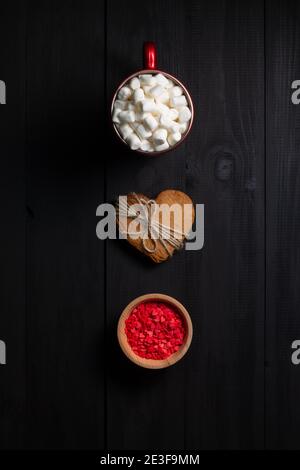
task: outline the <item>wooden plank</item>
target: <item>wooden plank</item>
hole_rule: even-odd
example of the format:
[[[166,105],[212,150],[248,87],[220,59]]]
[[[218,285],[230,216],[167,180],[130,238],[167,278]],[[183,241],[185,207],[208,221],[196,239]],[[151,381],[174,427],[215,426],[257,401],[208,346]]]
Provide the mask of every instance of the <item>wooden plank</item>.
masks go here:
[[[300,300],[299,287],[300,259],[299,255],[300,233],[299,173],[300,169],[299,157],[300,149],[300,105],[293,105],[291,100],[292,92],[291,85],[294,80],[300,80],[300,6],[298,1],[276,1],[267,1],[267,125],[267,280],[267,316],[266,331],[267,369],[266,382],[267,412],[266,416],[267,448],[300,449],[300,406],[299,401],[300,379],[300,369],[291,362],[292,351],[291,347],[292,341],[300,339]]]
[[[25,137],[25,6],[24,2],[11,3],[6,1],[1,7],[0,24],[0,79],[6,84],[6,104],[0,106],[0,150],[1,160],[0,183],[1,215],[0,248],[0,339],[6,343],[6,365],[0,365],[0,449],[22,448],[24,442],[26,410],[26,325],[25,294],[26,236],[25,186],[25,153],[24,149]]]
[[[263,6],[260,2],[202,2],[191,1],[163,2],[154,1],[141,9],[138,1],[122,6],[116,1],[108,3],[108,97],[121,80],[141,66],[141,44],[150,39],[158,41],[160,55],[159,66],[182,79],[190,89],[195,102],[197,116],[194,131],[185,145],[164,157],[145,159],[136,157],[115,143],[111,143],[110,154],[115,157],[108,162],[107,181],[109,199],[132,190],[155,196],[160,190],[172,187],[188,191],[195,201],[206,205],[206,245],[203,252],[183,252],[164,265],[151,266],[120,242],[108,243],[107,290],[109,326],[114,339],[117,319],[123,307],[137,295],[157,291],[173,295],[183,302],[190,311],[195,326],[195,335],[191,352],[182,363],[166,371],[154,373],[133,368],[117,350],[116,340],[112,341],[111,356],[112,360],[108,380],[108,443],[111,448],[159,449],[258,448],[263,446],[263,401],[264,265],[264,77]]]
[[[46,0],[30,2],[28,8],[28,203],[30,218],[28,233],[28,431],[27,447],[39,449],[58,448],[86,449],[103,447],[105,438],[104,341],[105,314],[104,305],[104,247],[96,238],[96,208],[104,198],[104,179],[102,155],[102,139],[104,99],[104,42],[105,20],[103,1],[92,0],[87,4],[80,1],[63,2]]]
[[[264,14],[262,2],[193,2],[185,6],[186,36],[183,48],[187,51],[182,66],[191,80],[191,87],[198,115],[194,131],[187,144],[187,189],[195,201],[205,203],[205,245],[202,252],[188,253],[186,260],[186,301],[193,315],[195,335],[191,358],[186,365],[186,414],[185,423],[186,447],[193,449],[245,449],[262,448],[264,444],[264,373],[263,369],[264,349],[264,57]]]
[[[164,371],[152,371],[139,369],[124,358],[116,342],[116,324],[123,308],[136,297],[143,294],[157,292],[172,295],[184,303],[185,283],[185,272],[184,253],[177,254],[172,260],[157,267],[126,245],[125,241],[108,242],[107,260],[107,302],[108,326],[111,331],[110,367],[108,373],[108,448],[119,449],[182,449],[184,441],[184,362]],[[184,2],[167,0],[163,4],[157,0],[142,5],[136,0],[126,3],[115,1],[108,2],[108,61],[107,66],[108,99],[112,96],[114,89],[127,76],[143,67],[142,48],[144,40],[152,40],[157,43],[159,67],[183,80],[187,78],[183,73],[181,62],[185,23],[183,19],[184,9]],[[111,200],[119,195],[134,191],[153,197],[166,188],[185,190],[185,157],[184,146],[164,156],[156,158],[136,157],[112,137],[109,146],[109,155],[107,171],[107,199]]]

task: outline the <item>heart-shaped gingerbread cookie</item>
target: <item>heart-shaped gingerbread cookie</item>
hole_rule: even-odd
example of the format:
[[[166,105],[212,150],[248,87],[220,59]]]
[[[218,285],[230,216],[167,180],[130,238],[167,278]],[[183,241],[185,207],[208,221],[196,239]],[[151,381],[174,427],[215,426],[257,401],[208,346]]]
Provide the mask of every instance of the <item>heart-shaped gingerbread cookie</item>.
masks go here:
[[[195,214],[193,203],[190,197],[181,191],[173,190],[165,190],[158,195],[155,200],[151,200],[146,196],[142,194],[131,193],[126,196],[119,197],[117,205],[117,223],[119,227],[120,234],[134,247],[138,250],[143,253],[156,263],[160,263],[166,261],[173,255],[175,251],[181,248],[193,225]]]

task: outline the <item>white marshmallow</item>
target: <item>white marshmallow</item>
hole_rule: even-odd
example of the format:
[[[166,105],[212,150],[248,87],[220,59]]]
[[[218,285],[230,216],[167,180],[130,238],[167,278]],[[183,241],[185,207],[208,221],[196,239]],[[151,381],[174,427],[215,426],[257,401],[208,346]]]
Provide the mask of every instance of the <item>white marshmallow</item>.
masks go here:
[[[135,104],[144,100],[145,99],[145,95],[143,89],[141,88],[139,88],[134,91],[133,100]]]
[[[152,136],[152,132],[146,129],[143,124],[139,124],[137,128],[136,127],[136,132],[140,139],[145,140],[151,137]]]
[[[130,98],[132,94],[132,90],[128,87],[126,86],[121,88],[118,94],[118,98],[121,100],[126,100]]]
[[[170,108],[166,105],[160,102],[157,102],[157,110],[158,114],[165,115],[169,117]]]
[[[157,82],[155,77],[152,76],[154,75],[148,74],[144,74],[139,76],[139,79],[142,86],[146,85],[150,86],[154,86]]]
[[[119,130],[124,140],[126,140],[133,132],[133,130],[131,126],[127,124],[124,124],[119,127]]]
[[[166,129],[160,128],[153,133],[153,142],[155,146],[158,146],[163,144],[166,142],[168,134]]]
[[[150,89],[151,91],[153,87],[151,86],[143,86],[143,89],[146,97],[147,96],[148,98],[152,98],[152,96],[150,94]]]
[[[134,132],[128,136],[127,141],[127,142],[132,150],[136,150],[140,148],[141,144],[141,141],[137,135]]]
[[[178,119],[180,123],[184,123],[188,122],[191,118],[192,115],[190,110],[189,108],[185,106],[186,107],[179,108],[179,117]]]
[[[165,142],[161,145],[155,146],[155,151],[159,151],[158,152],[167,150],[169,147],[169,145],[167,141]]]
[[[171,129],[169,129],[172,134],[176,134],[176,132],[180,132],[180,124],[178,122],[174,122],[170,128]]]
[[[186,106],[187,104],[186,96],[182,95],[177,97],[176,96],[171,98],[170,102],[172,106],[172,107],[176,108],[177,107]]]
[[[172,121],[172,125],[170,126],[169,130],[171,133],[175,133],[180,132],[180,124],[178,122]]]
[[[123,110],[127,109],[127,107],[128,103],[126,101],[120,100],[115,100],[114,103],[114,109],[119,109]]]
[[[157,97],[156,96],[156,101],[159,102],[164,103],[168,103],[170,99],[170,98],[169,94],[167,90],[164,91],[164,92]]]
[[[157,74],[155,78],[156,78],[156,82],[160,85],[166,88],[169,84],[169,80],[162,74]]]
[[[162,103],[168,103],[170,100],[170,96],[167,90],[166,89],[163,93],[156,98],[156,101]]]
[[[169,129],[170,125],[171,127],[172,122],[169,118],[168,115],[163,114],[162,116],[161,114],[160,121],[159,120],[160,124],[163,128]]]
[[[132,90],[136,90],[140,88],[141,84],[140,85],[140,81],[137,77],[133,77],[135,78],[132,78],[130,82],[130,86]]]
[[[148,113],[140,112],[136,112],[136,121],[139,123],[143,122],[145,118],[146,117],[150,114]]]
[[[147,127],[148,127],[150,131],[154,131],[158,126],[158,122],[151,114],[147,114],[143,121]]]
[[[113,112],[113,114],[112,119],[114,123],[120,123],[120,120],[118,116],[119,116],[120,112],[121,112],[123,111],[119,108],[115,108]]]
[[[151,113],[156,111],[157,110],[157,106],[154,100],[150,99],[146,99],[142,102],[141,103],[142,111],[145,112],[149,112]]]
[[[148,140],[143,140],[141,144],[140,149],[146,152],[153,152],[154,150],[153,146],[151,144]]]
[[[141,88],[144,90],[145,95],[150,96],[149,93],[150,91],[153,87],[150,85],[151,86],[147,85],[145,85]]]
[[[155,98],[159,97],[163,92],[164,94],[164,90],[165,91],[163,87],[159,85],[155,85],[157,86],[152,87],[149,92],[149,94]]]
[[[180,132],[175,132],[177,133],[170,134],[168,137],[168,143],[172,146],[179,142],[180,141],[182,137]]]
[[[168,116],[172,121],[174,121],[179,118],[179,113],[177,109],[173,108],[169,109],[168,107],[169,111]]]
[[[171,98],[181,96],[183,94],[183,90],[182,88],[178,86],[176,86],[172,87],[169,91],[169,95],[170,93]]]
[[[123,122],[131,123],[135,122],[135,112],[131,110],[129,111],[121,111],[118,115],[118,117],[122,123]]]
[[[168,84],[164,87],[169,90],[174,87],[174,82],[173,84],[172,80],[168,79]]]
[[[127,110],[130,111],[135,111],[135,106],[132,102],[128,102]]]
[[[164,128],[173,133],[178,132],[179,128],[179,124],[174,121],[173,121],[170,119],[169,119],[168,115],[162,115],[160,118],[160,125]]]
[[[179,129],[178,129],[181,134],[183,134],[187,131],[188,125],[187,123],[180,123],[179,125]]]

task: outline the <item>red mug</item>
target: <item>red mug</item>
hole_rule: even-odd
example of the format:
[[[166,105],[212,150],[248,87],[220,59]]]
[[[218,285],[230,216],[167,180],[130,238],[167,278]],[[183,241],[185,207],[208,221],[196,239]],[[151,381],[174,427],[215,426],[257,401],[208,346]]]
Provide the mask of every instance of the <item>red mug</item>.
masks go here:
[[[192,127],[194,118],[194,108],[192,99],[188,91],[184,85],[175,77],[170,74],[160,70],[157,67],[157,52],[155,44],[152,42],[144,42],[144,69],[140,70],[126,78],[118,87],[113,97],[111,105],[111,116],[113,112],[114,103],[117,98],[119,92],[121,88],[125,86],[131,79],[139,75],[148,74],[148,73],[155,74],[163,74],[167,78],[173,81],[175,85],[181,87],[187,100],[189,108],[191,112],[191,118],[188,125],[187,129],[182,136],[181,140],[174,145],[165,150],[161,151],[157,151],[149,152],[138,149],[139,150],[132,150],[138,153],[149,156],[157,156],[170,151],[178,147],[187,137]],[[129,146],[125,140],[120,133],[115,123],[113,123],[114,130],[121,141],[129,148]]]

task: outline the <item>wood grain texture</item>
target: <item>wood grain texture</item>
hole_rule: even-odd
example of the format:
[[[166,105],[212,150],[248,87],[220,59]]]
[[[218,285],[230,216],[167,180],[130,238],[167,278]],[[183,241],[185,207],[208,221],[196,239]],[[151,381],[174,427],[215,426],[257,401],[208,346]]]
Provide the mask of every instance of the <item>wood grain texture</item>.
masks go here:
[[[25,186],[26,182],[25,127],[25,22],[25,2],[20,2],[16,5],[7,2],[1,6],[0,25],[0,79],[6,83],[6,104],[0,106],[0,152],[1,160],[0,183],[1,216],[0,247],[0,339],[6,342],[7,362],[5,366],[0,365],[0,448],[12,449],[23,445],[24,441],[26,418],[26,262],[26,235]]]
[[[109,380],[109,443],[112,448],[258,448],[263,446],[263,334],[264,312],[264,202],[263,198],[264,168],[264,112],[263,9],[260,1],[244,7],[238,2],[218,2],[208,3],[176,1],[168,3],[162,11],[160,2],[152,2],[141,11],[138,1],[117,10],[116,2],[111,2],[108,12],[108,70],[109,96],[124,76],[141,67],[141,45],[144,40],[156,40],[159,48],[159,67],[179,77],[191,92],[195,105],[196,120],[191,136],[176,152],[156,160],[138,159],[112,145],[111,153],[118,154],[119,178],[114,171],[115,160],[108,170],[109,197],[132,190],[154,194],[177,183],[181,189],[187,188],[194,201],[206,205],[206,245],[203,252],[185,252],[154,271],[135,259],[120,245],[108,244],[108,313],[114,334],[115,322],[123,307],[134,296],[153,291],[170,293],[184,300],[196,326],[190,359],[163,375],[150,376],[148,371],[135,370],[118,357],[113,368],[118,370],[118,380]]]
[[[299,397],[300,383],[300,369],[291,363],[291,343],[300,338],[300,294],[299,290],[300,276],[300,164],[299,160],[300,150],[300,106],[293,105],[291,99],[292,91],[291,87],[293,80],[300,80],[300,3],[292,0],[285,1],[267,1],[267,42],[266,46],[267,58],[267,178],[266,182],[267,204],[267,296],[266,339],[267,363],[266,374],[267,418],[266,422],[267,440],[266,444],[268,448],[299,449],[300,409]]]
[[[184,303],[185,287],[185,270],[184,253],[177,254],[171,262],[150,266],[148,260],[135,255],[132,248],[118,241],[110,241],[107,245],[107,303],[110,367],[108,373],[108,447],[114,449],[181,449],[184,442],[184,406],[185,394],[184,379],[185,361],[167,370],[157,371],[141,370],[125,359],[118,345],[116,335],[117,321],[125,306],[135,297],[152,292],[164,293],[173,296]],[[137,0],[133,0],[128,4],[114,0],[108,2],[107,27],[107,96],[109,102],[116,88],[123,79],[143,67],[142,47],[145,40],[154,40],[158,46],[158,66],[183,80],[181,60],[183,51],[180,47],[174,50],[172,45],[183,43],[185,24],[183,20],[184,2],[167,0],[162,8],[161,2],[157,0],[143,4],[143,8]],[[143,193],[153,198],[163,190],[170,188],[185,191],[185,143],[173,152],[157,158],[135,156],[122,145],[112,133],[108,152],[109,156],[107,168],[107,200],[113,200],[120,194],[126,194],[132,191]]]
[[[104,99],[104,2],[97,0],[88,2],[88,6],[80,1],[49,1],[29,1],[28,14],[28,86],[27,91],[28,123],[28,204],[31,215],[28,226],[28,336],[27,341],[28,367],[28,399],[27,448],[98,448],[104,446],[105,419],[104,360],[105,312],[104,305],[104,247],[98,242],[95,232],[97,207],[104,199],[104,175],[102,159],[102,139]]]
[[[263,2],[185,2],[185,38],[182,46],[185,51],[182,67],[189,78],[197,116],[193,132],[186,146],[186,190],[194,201],[205,203],[205,245],[203,251],[186,253],[185,264],[185,301],[192,317],[195,332],[190,361],[186,362],[185,385],[185,446],[190,449],[245,449],[262,448],[264,444],[263,425],[264,294],[264,63]]]
[[[299,302],[299,195],[300,107],[291,104],[291,83],[300,79],[300,8],[297,0],[222,0],[208,1],[163,0],[121,2],[117,0],[14,0],[1,6],[0,27],[0,80],[7,81],[7,105],[0,107],[1,155],[0,190],[2,219],[0,257],[0,339],[7,341],[7,366],[0,366],[0,449],[84,449],[155,450],[250,449],[268,448],[300,449],[299,369],[291,364],[291,342],[300,337]],[[178,77],[191,93],[195,106],[195,122],[192,132],[182,146],[159,158],[136,156],[119,143],[105,118],[109,116],[110,100],[119,82],[143,66],[142,48],[145,39],[158,43],[158,67]],[[118,195],[134,191],[154,197],[168,187],[188,193],[195,203],[205,204],[205,249],[181,252],[168,262],[153,266],[122,240],[102,242],[96,238],[96,207],[102,202],[113,202]],[[134,298],[152,291],[175,296],[190,312],[195,332],[188,356],[170,369],[153,371],[139,369],[125,358],[117,342],[117,322],[124,307]]]

